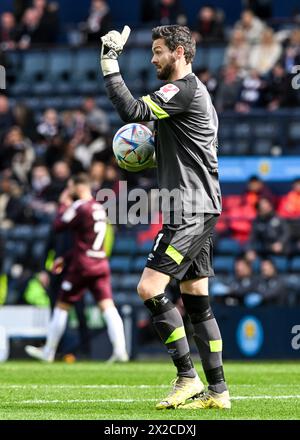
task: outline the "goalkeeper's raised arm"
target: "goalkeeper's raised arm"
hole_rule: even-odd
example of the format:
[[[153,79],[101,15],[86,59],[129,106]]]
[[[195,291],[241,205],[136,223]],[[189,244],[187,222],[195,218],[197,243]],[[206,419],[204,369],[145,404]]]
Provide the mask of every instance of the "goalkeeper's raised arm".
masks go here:
[[[153,55],[151,62],[156,67],[158,79],[168,81],[168,83],[155,92],[141,98],[135,99],[128,89],[119,71],[118,57],[121,54],[130,34],[130,28],[126,25],[122,32],[115,31],[111,31],[101,38],[102,42],[101,55],[101,66],[108,95],[120,116],[125,122],[146,121],[162,119],[168,118],[173,115],[186,111],[192,100],[195,93],[196,87],[191,87],[188,81],[182,79],[192,72],[191,63],[195,50],[194,44],[187,44],[185,32],[182,32],[183,27],[178,33],[178,38],[174,40],[174,30],[172,30],[172,47],[166,39],[161,37],[161,27],[153,29],[153,43],[152,47]]]
[[[148,120],[151,119],[149,110],[138,100],[134,99],[124,82],[122,77],[119,72],[118,56],[121,54],[131,31],[129,27],[125,26],[122,33],[115,31],[111,31],[101,38],[102,42],[101,55],[101,66],[104,77],[108,95],[120,116],[125,122]]]

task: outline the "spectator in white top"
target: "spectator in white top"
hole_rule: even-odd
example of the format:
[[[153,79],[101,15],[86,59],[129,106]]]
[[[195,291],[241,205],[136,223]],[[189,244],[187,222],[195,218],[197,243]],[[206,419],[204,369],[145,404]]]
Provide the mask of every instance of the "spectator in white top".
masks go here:
[[[58,134],[59,132],[59,119],[57,111],[54,109],[48,108],[50,109],[45,110],[41,123],[37,126],[37,132],[44,138],[52,138]]]
[[[241,18],[235,25],[234,29],[240,29],[244,32],[246,40],[249,44],[254,44],[259,42],[260,38],[265,26],[263,22],[257,17],[254,14],[251,10],[247,9],[241,13]]]
[[[249,64],[251,69],[255,69],[260,75],[266,75],[274,66],[279,59],[282,52],[282,48],[280,44],[275,40],[273,29],[268,27],[263,31],[260,43],[254,46],[251,51],[250,55]]]
[[[245,35],[242,29],[236,29],[232,32],[229,45],[226,50],[225,55],[225,60],[224,58],[225,65],[234,64],[239,68],[241,76],[247,69],[249,61],[250,46],[246,40]]]
[[[35,153],[31,143],[30,139],[24,137],[22,130],[17,126],[13,126],[6,134],[3,141],[3,155],[4,159],[3,161],[7,168],[11,169],[14,175],[18,181],[24,184],[27,184],[27,179],[33,163],[35,158]]]

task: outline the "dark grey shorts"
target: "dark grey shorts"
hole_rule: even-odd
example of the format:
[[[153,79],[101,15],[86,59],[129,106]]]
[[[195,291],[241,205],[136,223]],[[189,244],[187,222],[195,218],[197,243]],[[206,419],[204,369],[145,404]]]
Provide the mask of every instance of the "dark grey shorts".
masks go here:
[[[164,225],[162,229],[156,236],[152,249],[148,256],[146,267],[153,269],[166,274],[173,278],[183,281],[195,279],[202,277],[209,277],[214,276],[214,271],[212,265],[213,250],[212,237],[213,230],[218,220],[219,215],[211,214],[203,214],[201,220],[193,221],[180,225]]]

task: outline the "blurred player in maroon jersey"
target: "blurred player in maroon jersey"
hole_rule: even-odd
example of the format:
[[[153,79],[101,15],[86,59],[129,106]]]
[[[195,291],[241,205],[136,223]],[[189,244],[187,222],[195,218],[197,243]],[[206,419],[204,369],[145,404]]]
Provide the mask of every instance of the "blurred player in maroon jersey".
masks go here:
[[[54,229],[58,232],[70,227],[74,234],[74,246],[63,259],[59,259],[55,262],[54,269],[58,274],[65,264],[66,272],[60,290],[57,302],[50,322],[45,346],[40,348],[29,345],[25,347],[27,354],[34,358],[48,362],[53,361],[60,340],[66,328],[69,308],[82,297],[87,289],[92,293],[102,313],[107,325],[108,334],[113,347],[113,352],[110,361],[127,361],[128,357],[125,346],[125,340],[123,323],[113,301],[111,288],[109,263],[104,250],[103,245],[107,224],[106,212],[100,203],[96,202],[92,195],[88,176],[82,173],[70,179],[67,187],[61,195],[58,213],[54,223]]]

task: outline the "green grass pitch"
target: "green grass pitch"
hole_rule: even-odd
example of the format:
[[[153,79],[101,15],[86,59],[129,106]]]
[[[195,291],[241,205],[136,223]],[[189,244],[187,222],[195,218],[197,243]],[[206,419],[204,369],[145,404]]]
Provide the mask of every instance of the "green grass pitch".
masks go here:
[[[35,362],[21,362],[11,361],[0,365],[0,419],[45,420],[78,419],[102,420],[135,419],[149,420],[162,419],[180,420],[215,419],[300,419],[300,362],[226,362],[225,370],[232,397],[232,409],[228,411],[212,410],[188,411],[178,410],[158,411],[154,409],[155,402],[167,395],[174,372],[172,365],[166,362],[137,362],[109,365],[102,362],[89,362],[42,364]]]

